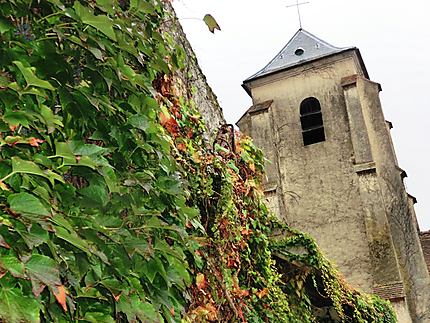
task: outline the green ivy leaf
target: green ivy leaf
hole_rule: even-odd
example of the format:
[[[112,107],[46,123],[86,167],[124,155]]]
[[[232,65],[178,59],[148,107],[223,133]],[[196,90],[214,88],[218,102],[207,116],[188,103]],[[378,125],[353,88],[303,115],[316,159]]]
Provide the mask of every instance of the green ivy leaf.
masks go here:
[[[8,31],[13,28],[13,25],[11,24],[7,21],[3,19],[0,19],[0,34],[4,33]]]
[[[16,256],[12,255],[4,255],[0,256],[0,268],[4,270],[9,271],[12,276],[19,278],[25,278],[25,272],[24,265]]]
[[[105,15],[101,15],[95,16],[91,10],[87,7],[82,6],[77,0],[74,4],[74,8],[76,13],[85,25],[87,24],[95,28],[116,42],[116,37],[115,33],[113,29],[113,22],[110,18]]]
[[[50,170],[43,170],[35,163],[31,161],[23,160],[18,157],[12,157],[12,173],[7,176],[8,177],[14,174],[19,174],[19,173],[36,175],[41,176],[49,180],[52,185],[54,185],[55,180],[60,181],[58,182],[64,183],[63,177],[59,175]]]
[[[61,227],[57,227],[55,228],[56,232],[56,236],[59,238],[68,242],[74,246],[88,254],[89,254],[89,247],[87,241],[81,238],[74,232],[70,233],[65,229]]]
[[[158,314],[153,305],[140,299],[137,295],[133,295],[127,296],[121,295],[117,307],[118,312],[122,312],[125,313],[129,322],[134,322],[139,321],[146,322],[161,322],[160,318],[159,318]]]
[[[13,62],[18,68],[23,75],[25,79],[28,86],[33,86],[50,90],[54,91],[55,89],[49,82],[41,79],[36,76],[35,72],[35,68],[31,67],[26,67],[19,61],[13,61]]]
[[[107,191],[105,187],[98,185],[91,185],[89,186],[84,188],[78,191],[84,197],[84,201],[85,205],[93,207],[96,206],[105,206],[109,201],[109,196]]]
[[[142,0],[130,0],[130,7],[139,11],[150,14],[155,14],[155,9],[153,5],[148,1]]]
[[[21,214],[35,215],[42,216],[49,216],[50,212],[41,202],[38,198],[31,194],[24,192],[9,195],[8,200],[11,209],[15,212]]]
[[[54,260],[46,256],[38,254],[33,254],[29,260],[25,265],[26,270],[31,280],[33,288],[33,292],[36,297],[43,291],[45,285],[52,288],[56,288],[62,284],[59,277],[59,271]]]
[[[105,180],[106,184],[108,187],[110,193],[119,192],[120,190],[119,186],[117,184],[118,182],[117,177],[114,170],[110,167],[103,166],[99,172],[103,177]]]
[[[48,157],[51,158],[55,158],[59,157],[63,158],[63,166],[85,166],[95,170],[98,165],[98,162],[88,156],[75,156],[72,147],[71,143],[61,142],[57,142],[55,145],[56,151],[56,155]]]
[[[164,192],[171,195],[177,195],[182,192],[182,186],[180,182],[172,178],[168,177],[161,177],[157,180],[156,184],[157,188],[163,192]]]
[[[103,60],[103,55],[102,51],[94,47],[90,47],[88,50],[98,59],[101,60]]]
[[[128,119],[128,123],[132,126],[143,131],[145,131],[149,128],[150,124],[150,123],[147,117],[143,115],[133,115]]]
[[[168,281],[175,283],[177,285],[183,289],[185,289],[187,285],[191,284],[191,278],[187,269],[187,267],[185,263],[173,257],[169,256],[167,256],[169,263],[167,270]]]
[[[157,272],[161,277],[166,278],[166,273],[163,264],[160,259],[156,258],[154,258],[145,263],[143,267],[143,271],[145,275],[151,283],[153,283],[156,275],[157,275]]]
[[[52,133],[55,129],[57,127],[63,127],[63,124],[60,117],[56,116],[49,107],[43,104],[40,104],[40,112],[44,122],[46,125],[48,130],[48,134]]]
[[[41,307],[39,303],[33,298],[28,297],[23,295],[23,293],[20,289],[16,288],[11,289],[7,288],[0,288],[0,319],[4,322],[17,323],[21,322],[36,323],[40,322],[40,311]]]
[[[8,84],[8,88],[9,88],[15,91],[20,95],[18,96],[24,96],[22,95],[29,94],[39,96],[44,98],[46,97],[46,93],[44,89],[40,88],[32,87],[29,88],[27,87],[24,89],[19,86],[16,82],[13,82]]]
[[[29,248],[32,249],[42,244],[47,242],[49,237],[48,232],[42,228],[39,224],[35,223],[33,223],[29,229],[24,226],[21,222],[17,222],[16,224],[15,222],[14,228],[17,232],[22,238]]]
[[[86,144],[82,142],[78,141],[72,141],[71,144],[71,149],[73,150],[73,154],[83,156],[100,155],[108,152],[108,149],[102,147],[97,145],[91,144]]]
[[[115,13],[114,6],[114,0],[96,0],[97,6],[99,8],[105,12],[110,13],[108,14],[113,14]]]
[[[15,126],[22,125],[25,127],[29,127],[29,122],[28,117],[29,117],[25,112],[21,111],[12,111],[8,110],[4,113],[3,118],[4,122],[5,122],[11,126]]]
[[[84,321],[92,323],[115,323],[115,320],[109,314],[98,312],[87,312],[83,318]]]

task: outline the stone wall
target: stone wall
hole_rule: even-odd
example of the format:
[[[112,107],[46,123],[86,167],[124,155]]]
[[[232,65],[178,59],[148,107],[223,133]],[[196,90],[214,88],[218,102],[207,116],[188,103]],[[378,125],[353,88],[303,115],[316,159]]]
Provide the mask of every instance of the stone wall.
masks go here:
[[[427,232],[421,232],[420,235],[420,239],[424,255],[425,259],[429,271],[430,273],[430,231],[425,231]]]

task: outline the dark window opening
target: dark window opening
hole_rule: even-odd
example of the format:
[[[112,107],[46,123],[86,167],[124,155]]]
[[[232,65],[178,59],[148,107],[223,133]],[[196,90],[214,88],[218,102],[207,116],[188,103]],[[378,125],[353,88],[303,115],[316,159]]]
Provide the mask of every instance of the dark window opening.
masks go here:
[[[315,98],[311,97],[302,101],[300,108],[300,117],[302,129],[303,138],[304,146],[309,145],[320,142],[325,141],[325,135],[322,116],[320,102]]]
[[[295,55],[300,56],[304,54],[304,49],[299,47],[299,49],[298,47],[295,51]]]

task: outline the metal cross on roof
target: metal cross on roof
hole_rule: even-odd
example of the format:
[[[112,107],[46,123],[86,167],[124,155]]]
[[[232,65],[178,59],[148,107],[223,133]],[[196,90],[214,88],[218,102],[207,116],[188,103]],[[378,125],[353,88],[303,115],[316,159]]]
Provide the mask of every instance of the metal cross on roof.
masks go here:
[[[296,0],[296,4],[290,5],[285,6],[288,8],[293,7],[297,7],[298,18],[299,18],[300,29],[302,29],[302,23],[301,19],[300,6],[306,4],[310,3],[308,2],[300,2],[299,4],[299,0]]]

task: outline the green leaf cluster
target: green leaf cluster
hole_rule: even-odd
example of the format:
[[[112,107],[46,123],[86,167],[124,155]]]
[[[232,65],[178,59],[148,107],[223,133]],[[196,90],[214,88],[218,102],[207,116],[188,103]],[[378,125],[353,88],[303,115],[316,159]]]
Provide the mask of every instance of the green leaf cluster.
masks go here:
[[[196,218],[198,211],[187,203],[188,192],[171,152],[171,140],[158,120],[160,105],[153,84],[158,76],[178,67],[174,45],[166,41],[160,30],[165,14],[160,1],[40,1],[14,0],[0,3],[0,144],[0,202],[2,206],[0,213],[0,319],[6,322],[54,322],[77,321],[89,322],[138,321],[177,321],[185,305],[184,293],[191,280],[187,256],[193,253],[192,239],[186,229],[186,222]]]

